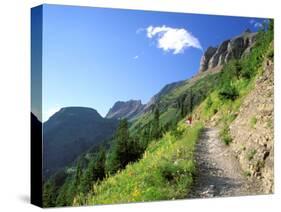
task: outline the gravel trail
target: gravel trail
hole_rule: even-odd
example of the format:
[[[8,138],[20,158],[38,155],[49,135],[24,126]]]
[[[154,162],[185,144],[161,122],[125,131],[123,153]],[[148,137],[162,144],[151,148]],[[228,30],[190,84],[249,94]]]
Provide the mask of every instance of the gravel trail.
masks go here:
[[[255,189],[259,187],[253,183],[248,181],[246,177],[242,172],[240,168],[239,164],[237,160],[230,151],[228,147],[219,139],[219,133],[218,129],[214,128],[205,128],[202,133],[200,138],[197,144],[195,154],[195,159],[198,167],[197,168],[198,172],[194,184],[188,198],[224,197],[229,196],[238,196],[245,195],[256,194]]]

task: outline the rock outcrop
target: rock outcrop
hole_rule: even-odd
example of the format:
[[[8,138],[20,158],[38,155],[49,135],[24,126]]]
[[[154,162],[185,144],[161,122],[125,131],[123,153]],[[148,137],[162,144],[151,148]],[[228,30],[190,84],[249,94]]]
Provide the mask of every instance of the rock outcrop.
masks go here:
[[[230,60],[233,59],[238,59],[248,52],[249,52],[255,41],[256,33],[249,30],[247,30],[240,35],[233,38],[232,39],[223,41],[218,47],[209,47],[205,52],[201,59],[199,73],[219,69],[226,63]]]
[[[274,113],[274,90],[273,67],[272,61],[268,60],[265,61],[263,69],[264,73],[257,81],[255,87],[245,99],[241,106],[237,117],[230,126],[230,133],[233,140],[230,146],[234,151],[246,175],[254,179],[261,184],[259,186],[262,193],[273,193],[274,177],[273,169],[274,159],[274,132],[273,121]]]
[[[110,118],[117,119],[125,118],[129,120],[131,120],[135,118],[142,113],[143,109],[144,109],[145,105],[142,104],[141,100],[130,100],[128,101],[117,101],[109,111],[106,116],[106,118]]]

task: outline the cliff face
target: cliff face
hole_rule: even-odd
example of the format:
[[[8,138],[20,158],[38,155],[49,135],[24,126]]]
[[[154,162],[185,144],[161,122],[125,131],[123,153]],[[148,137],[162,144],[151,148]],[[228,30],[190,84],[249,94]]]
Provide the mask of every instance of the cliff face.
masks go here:
[[[234,59],[238,59],[240,58],[250,50],[254,43],[255,42],[256,34],[255,32],[251,32],[247,30],[240,35],[233,38],[232,39],[223,41],[218,47],[209,47],[205,52],[201,59],[199,73],[205,72],[206,71],[210,71],[218,69],[220,69],[222,65],[228,62],[229,60]]]
[[[259,187],[262,192],[267,193],[273,193],[274,177],[273,169],[274,159],[274,119],[273,121],[274,113],[274,87],[273,66],[273,62],[269,60],[264,62],[263,74],[257,81],[255,87],[245,99],[241,106],[237,117],[230,127],[230,132],[233,139],[231,146],[243,169],[247,176],[251,177],[261,184]]]

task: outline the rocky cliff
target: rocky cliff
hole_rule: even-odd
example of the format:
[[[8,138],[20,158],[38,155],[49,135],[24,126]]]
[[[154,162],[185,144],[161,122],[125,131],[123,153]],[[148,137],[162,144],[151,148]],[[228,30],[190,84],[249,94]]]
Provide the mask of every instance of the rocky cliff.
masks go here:
[[[128,101],[119,101],[114,104],[112,108],[111,107],[108,113],[107,112],[106,118],[111,118],[118,119],[125,118],[129,120],[131,120],[137,117],[143,110],[145,106],[145,105],[142,104],[141,100],[130,100]]]
[[[274,157],[274,119],[273,121],[274,113],[274,90],[273,67],[273,62],[269,60],[265,60],[263,68],[263,75],[257,80],[254,88],[246,98],[241,106],[237,117],[230,126],[230,132],[233,139],[232,144],[230,145],[239,161],[246,175],[254,179],[261,184],[256,186],[264,193],[272,193],[274,189],[273,190],[274,180],[273,182],[274,175],[273,171]]]
[[[253,45],[255,41],[256,35],[257,33],[247,30],[240,35],[228,40],[223,41],[218,47],[208,47],[201,59],[199,73],[220,69],[225,63],[232,59],[237,59],[241,58],[243,54],[246,54],[250,50]]]

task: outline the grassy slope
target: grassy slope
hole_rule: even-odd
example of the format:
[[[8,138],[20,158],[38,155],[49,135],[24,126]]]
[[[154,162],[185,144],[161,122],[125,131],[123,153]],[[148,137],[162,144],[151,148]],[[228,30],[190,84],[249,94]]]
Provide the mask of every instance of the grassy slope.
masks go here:
[[[203,100],[207,94],[212,91],[216,84],[218,80],[219,73],[204,73],[194,79],[186,80],[182,85],[161,96],[160,100],[159,105],[164,106],[161,113],[160,120],[161,125],[164,125],[170,122],[173,123],[179,119],[180,113],[179,109],[175,105],[178,99],[183,95],[191,92],[197,96],[197,102],[195,102],[195,106],[201,103],[200,97]],[[147,124],[153,119],[153,112],[147,112],[142,115],[135,120],[130,128],[131,132],[135,132],[135,129],[141,128]]]
[[[183,122],[179,122],[177,132],[181,132],[179,136],[169,132],[159,141],[155,141],[150,144],[145,152],[143,157],[138,163],[130,164],[122,171],[113,176],[108,177],[107,179],[98,184],[94,185],[92,194],[87,197],[79,196],[74,201],[74,205],[78,204],[106,204],[132,202],[136,202],[147,201],[185,198],[192,183],[195,170],[195,166],[193,158],[194,147],[202,126],[198,123],[192,127],[188,127]]]

